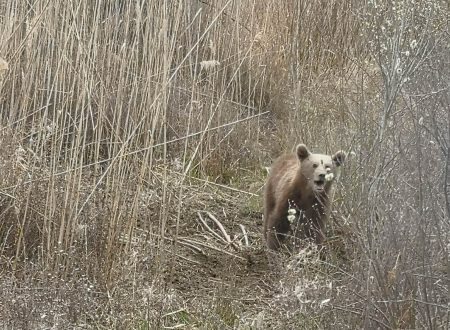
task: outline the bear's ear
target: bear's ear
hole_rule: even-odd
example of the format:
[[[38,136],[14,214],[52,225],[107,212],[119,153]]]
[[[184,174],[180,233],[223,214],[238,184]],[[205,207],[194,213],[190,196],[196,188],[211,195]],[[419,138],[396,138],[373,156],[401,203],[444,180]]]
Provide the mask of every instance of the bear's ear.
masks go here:
[[[302,161],[307,158],[310,154],[309,150],[307,148],[304,144],[299,144],[298,146],[297,144],[296,151],[297,157],[298,157],[300,161]]]
[[[344,151],[337,151],[332,157],[332,159],[334,163],[336,166],[340,166],[345,162],[346,154]]]

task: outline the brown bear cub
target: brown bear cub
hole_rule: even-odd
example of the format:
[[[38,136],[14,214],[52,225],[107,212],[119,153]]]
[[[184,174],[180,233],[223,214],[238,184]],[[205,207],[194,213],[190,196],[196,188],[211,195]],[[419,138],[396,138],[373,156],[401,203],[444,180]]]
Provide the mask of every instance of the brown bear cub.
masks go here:
[[[264,235],[269,249],[278,249],[291,230],[291,223],[301,229],[294,235],[298,238],[313,239],[317,245],[324,241],[324,229],[330,206],[329,194],[331,189],[333,179],[336,175],[336,168],[345,162],[346,155],[343,151],[339,151],[332,156],[311,153],[304,144],[298,144],[295,153],[282,156],[277,159],[271,168],[268,180],[265,187],[264,206]]]

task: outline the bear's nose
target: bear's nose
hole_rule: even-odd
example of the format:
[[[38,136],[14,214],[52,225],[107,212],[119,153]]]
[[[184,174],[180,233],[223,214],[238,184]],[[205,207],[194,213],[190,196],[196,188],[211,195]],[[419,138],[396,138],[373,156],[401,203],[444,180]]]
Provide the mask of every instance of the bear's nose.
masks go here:
[[[321,174],[319,174],[319,178],[321,181],[325,180],[325,174],[323,173]]]

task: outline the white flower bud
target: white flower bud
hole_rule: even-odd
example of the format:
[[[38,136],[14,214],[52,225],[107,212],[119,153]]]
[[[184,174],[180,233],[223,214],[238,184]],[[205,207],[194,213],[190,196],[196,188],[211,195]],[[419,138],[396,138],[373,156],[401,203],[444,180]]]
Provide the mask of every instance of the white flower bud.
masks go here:
[[[334,178],[334,174],[332,173],[327,173],[325,176],[325,180],[328,181],[332,181]]]

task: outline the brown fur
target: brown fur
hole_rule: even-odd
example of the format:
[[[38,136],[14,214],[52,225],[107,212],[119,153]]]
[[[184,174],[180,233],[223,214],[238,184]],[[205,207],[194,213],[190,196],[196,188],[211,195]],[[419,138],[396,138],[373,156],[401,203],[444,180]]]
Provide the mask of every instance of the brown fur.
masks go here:
[[[302,214],[299,220],[303,228],[300,238],[312,238],[318,245],[324,241],[324,231],[328,210],[330,206],[329,195],[332,184],[324,179],[325,174],[330,173],[336,174],[336,167],[341,165],[345,159],[345,154],[341,150],[332,156],[310,153],[304,144],[299,144],[294,153],[279,157],[272,166],[265,189],[264,204],[264,234],[269,249],[278,249],[285,236],[289,231],[291,226],[288,220],[289,201],[297,210],[297,215]]]

